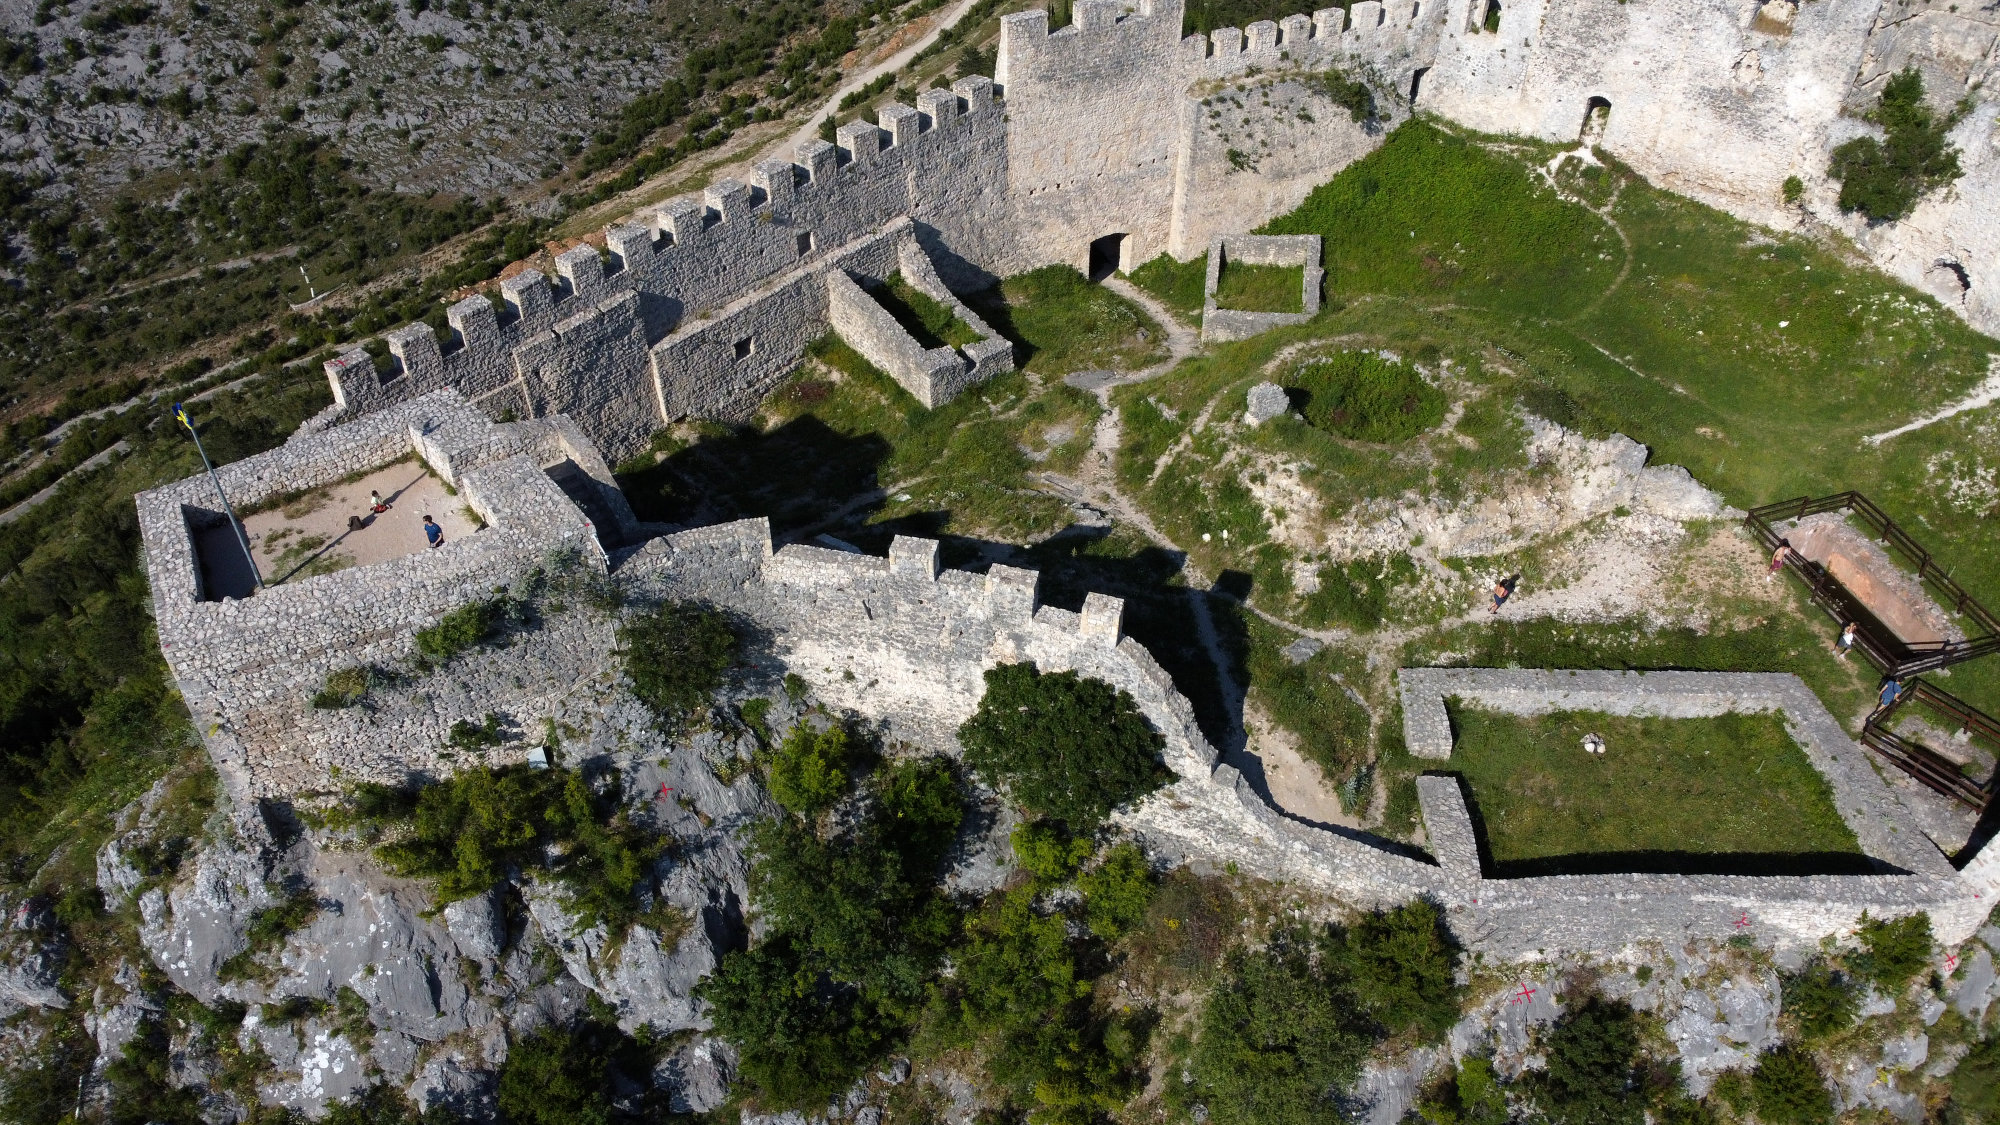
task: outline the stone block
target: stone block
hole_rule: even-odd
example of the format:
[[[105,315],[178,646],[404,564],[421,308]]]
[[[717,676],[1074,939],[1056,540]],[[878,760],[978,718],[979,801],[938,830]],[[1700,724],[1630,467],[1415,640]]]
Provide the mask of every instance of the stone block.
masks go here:
[[[1258,425],[1283,415],[1290,410],[1289,398],[1284,388],[1272,382],[1262,382],[1252,387],[1248,394],[1245,421],[1252,425]]]

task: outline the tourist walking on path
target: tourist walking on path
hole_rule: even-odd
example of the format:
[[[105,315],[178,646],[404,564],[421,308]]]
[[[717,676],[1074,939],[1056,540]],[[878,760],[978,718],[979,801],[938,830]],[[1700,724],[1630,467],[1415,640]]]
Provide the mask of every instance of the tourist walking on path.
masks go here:
[[[1857,623],[1850,621],[1844,627],[1835,645],[1837,656],[1841,659],[1846,659],[1852,650],[1856,640],[1858,631]]]
[[[1504,603],[1508,600],[1519,580],[1519,575],[1498,581],[1492,589],[1492,604],[1489,610],[1489,614],[1497,614]]]
[[[1886,680],[1881,689],[1877,707],[1869,716],[1870,722],[1893,706],[1903,692],[1904,686],[1902,682],[1893,678]]]
[[[1774,579],[1783,568],[1788,558],[1795,554],[1788,539],[1780,539],[1771,559],[1767,581]]]
[[[443,529],[434,521],[430,515],[426,514],[423,518],[423,530],[431,548],[436,548],[442,545],[444,541]]]

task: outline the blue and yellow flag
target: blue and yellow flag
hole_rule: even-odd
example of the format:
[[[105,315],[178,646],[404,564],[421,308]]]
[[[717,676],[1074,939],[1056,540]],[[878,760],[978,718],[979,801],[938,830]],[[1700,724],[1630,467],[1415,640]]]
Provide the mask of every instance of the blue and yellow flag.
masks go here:
[[[192,433],[193,429],[191,419],[182,403],[175,403],[173,410],[175,419]]]

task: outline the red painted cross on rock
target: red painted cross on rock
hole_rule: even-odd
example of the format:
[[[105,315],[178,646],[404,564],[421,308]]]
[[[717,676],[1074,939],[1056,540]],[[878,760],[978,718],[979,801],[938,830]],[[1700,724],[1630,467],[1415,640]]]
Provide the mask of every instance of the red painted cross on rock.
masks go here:
[[[1520,991],[1515,994],[1510,1001],[1511,1004],[1516,1004],[1531,1001],[1533,995],[1538,990],[1524,983]]]
[[[1751,923],[1747,916],[1747,911],[1744,911],[1733,924],[1738,929],[1744,929],[1751,925]]]

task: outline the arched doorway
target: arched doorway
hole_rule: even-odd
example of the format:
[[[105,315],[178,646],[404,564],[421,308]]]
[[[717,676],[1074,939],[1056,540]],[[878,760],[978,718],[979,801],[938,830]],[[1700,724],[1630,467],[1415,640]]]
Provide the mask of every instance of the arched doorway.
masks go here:
[[[1126,234],[1116,233],[1094,239],[1090,244],[1088,260],[1088,275],[1091,280],[1098,281],[1111,276],[1120,269]]]
[[[1601,96],[1593,96],[1588,99],[1579,137],[1579,143],[1594,146],[1602,141],[1611,108],[1611,101]]]

